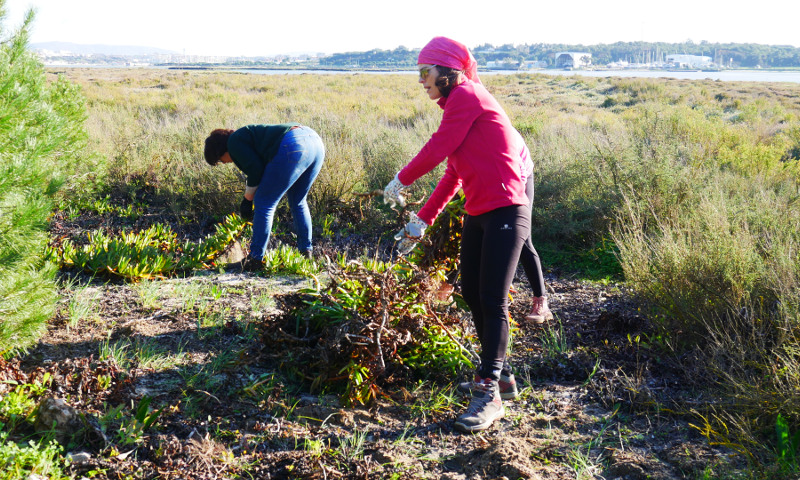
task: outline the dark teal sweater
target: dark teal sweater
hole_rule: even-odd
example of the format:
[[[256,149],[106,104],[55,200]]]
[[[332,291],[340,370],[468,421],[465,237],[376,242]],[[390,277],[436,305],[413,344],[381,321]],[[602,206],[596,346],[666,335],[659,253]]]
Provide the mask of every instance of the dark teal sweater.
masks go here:
[[[246,185],[250,187],[256,187],[260,184],[266,165],[274,158],[277,153],[284,135],[293,127],[301,124],[295,123],[287,123],[274,125],[248,125],[233,132],[228,139],[227,145],[231,158],[236,166],[247,175]]]

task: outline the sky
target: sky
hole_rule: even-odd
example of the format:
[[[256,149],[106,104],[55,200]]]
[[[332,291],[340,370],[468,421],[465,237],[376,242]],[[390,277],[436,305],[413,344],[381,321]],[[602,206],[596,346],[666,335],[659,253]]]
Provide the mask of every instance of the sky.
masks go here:
[[[488,43],[493,45],[546,43],[591,44],[638,41],[665,42],[756,43],[800,47],[800,0],[763,0],[747,3],[713,0],[673,0],[665,3],[636,0],[577,0],[563,1],[507,0],[410,1],[360,0],[307,0],[296,2],[268,0],[136,0],[6,0],[5,31],[19,27],[29,7],[37,10],[30,43],[57,41],[84,44],[129,45],[155,47],[192,55],[259,56],[299,53],[335,53],[404,47],[412,49],[422,47],[434,36],[443,35],[459,41],[471,48]]]

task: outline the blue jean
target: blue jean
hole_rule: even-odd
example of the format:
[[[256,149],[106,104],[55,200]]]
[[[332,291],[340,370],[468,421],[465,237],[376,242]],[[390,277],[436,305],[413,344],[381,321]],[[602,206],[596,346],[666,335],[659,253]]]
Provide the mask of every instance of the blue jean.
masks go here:
[[[297,236],[298,249],[302,252],[310,252],[312,248],[312,223],[307,201],[307,196],[311,187],[323,165],[325,150],[322,140],[316,132],[308,127],[303,126],[288,131],[283,138],[277,154],[266,166],[254,199],[253,234],[249,254],[256,259],[263,259],[270,236],[275,212],[279,201],[286,195],[293,219],[295,232]]]

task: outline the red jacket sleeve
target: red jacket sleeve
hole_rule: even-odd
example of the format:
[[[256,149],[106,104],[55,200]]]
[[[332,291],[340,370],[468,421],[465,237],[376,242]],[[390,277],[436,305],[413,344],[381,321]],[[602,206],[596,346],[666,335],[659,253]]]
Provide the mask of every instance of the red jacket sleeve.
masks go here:
[[[398,179],[405,185],[410,185],[419,178],[433,169],[461,145],[475,121],[482,112],[479,99],[474,95],[470,95],[463,89],[454,89],[446,101],[442,120],[440,126],[421,150],[398,174]]]
[[[457,175],[452,167],[449,164],[443,176],[438,183],[433,192],[425,204],[417,214],[419,218],[429,225],[432,225],[436,218],[462,186],[462,181]]]

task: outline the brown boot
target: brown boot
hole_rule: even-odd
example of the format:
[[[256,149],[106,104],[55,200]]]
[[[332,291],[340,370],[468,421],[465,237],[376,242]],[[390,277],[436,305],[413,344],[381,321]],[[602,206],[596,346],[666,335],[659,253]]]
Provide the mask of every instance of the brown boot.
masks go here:
[[[538,324],[542,324],[553,319],[553,315],[549,308],[547,297],[544,296],[540,297],[533,297],[533,303],[531,312],[525,316],[525,320]]]

